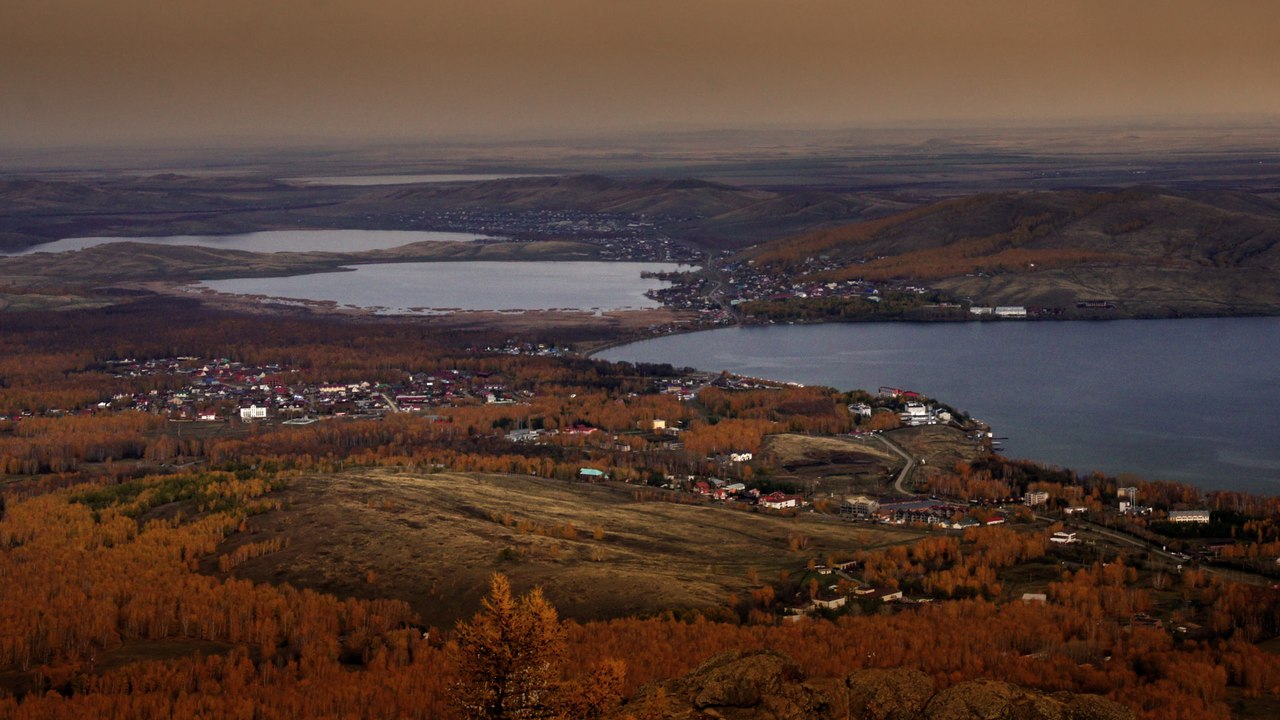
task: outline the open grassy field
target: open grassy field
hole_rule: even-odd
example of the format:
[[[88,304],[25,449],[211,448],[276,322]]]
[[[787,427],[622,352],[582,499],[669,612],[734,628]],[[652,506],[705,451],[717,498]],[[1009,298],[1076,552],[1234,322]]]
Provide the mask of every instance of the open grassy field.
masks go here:
[[[969,439],[965,431],[946,425],[927,426],[897,428],[887,434],[890,438],[919,461],[912,473],[911,480],[915,488],[920,489],[924,480],[936,474],[952,472],[958,462],[971,462],[980,458],[985,451],[979,443]]]
[[[314,588],[342,596],[402,598],[412,604],[426,623],[444,627],[476,610],[492,572],[507,574],[519,591],[539,584],[563,615],[578,619],[602,618],[723,604],[728,594],[745,590],[750,569],[767,582],[783,571],[800,571],[809,558],[911,541],[922,536],[919,531],[845,522],[808,513],[789,518],[737,511],[721,507],[635,501],[629,488],[575,484],[524,476],[444,472],[431,474],[379,469],[362,470],[300,478],[281,494],[286,508],[250,519],[250,531],[234,536],[222,550],[227,553],[244,544],[284,538],[288,547],[237,566],[232,573],[254,580]],[[208,571],[216,571],[217,559],[209,561]],[[568,539],[571,524],[578,539]]]
[[[901,458],[891,452],[883,444],[861,438],[814,436],[800,434],[780,434],[767,437],[764,451],[780,469],[772,478],[821,494],[831,493],[838,497],[858,493],[879,494],[891,492],[891,483],[902,463]]]

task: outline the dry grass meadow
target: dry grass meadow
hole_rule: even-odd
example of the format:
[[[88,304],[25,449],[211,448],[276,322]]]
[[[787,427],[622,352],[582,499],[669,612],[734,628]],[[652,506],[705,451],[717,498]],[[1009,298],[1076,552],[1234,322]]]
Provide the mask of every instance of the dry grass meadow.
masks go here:
[[[524,476],[446,472],[426,473],[379,469],[361,470],[300,478],[281,494],[285,508],[251,518],[249,532],[233,536],[222,550],[228,553],[240,545],[283,537],[289,544],[279,551],[240,564],[232,573],[257,581],[294,584],[344,596],[401,598],[412,604],[426,623],[443,627],[475,611],[493,572],[508,574],[518,591],[539,585],[565,616],[577,619],[604,618],[723,604],[729,594],[746,590],[751,569],[763,580],[802,570],[809,559],[849,553],[858,548],[910,542],[920,537],[919,531],[849,523],[807,511],[789,518],[713,506],[636,501],[630,488],[580,484]]]

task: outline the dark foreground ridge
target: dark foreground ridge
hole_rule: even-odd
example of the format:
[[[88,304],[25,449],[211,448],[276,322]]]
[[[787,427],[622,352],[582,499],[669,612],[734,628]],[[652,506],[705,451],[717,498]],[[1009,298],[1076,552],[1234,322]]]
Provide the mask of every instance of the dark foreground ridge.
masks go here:
[[[1062,693],[1046,694],[1001,681],[982,680],[963,682],[939,691],[931,677],[914,669],[864,669],[840,679],[806,680],[798,665],[782,654],[764,651],[749,652],[729,651],[714,656],[682,678],[647,686],[609,717],[616,719],[724,718],[730,720],[799,720],[803,719],[902,720],[921,718],[928,720],[1122,720],[1135,718],[1131,709],[1096,695]]]

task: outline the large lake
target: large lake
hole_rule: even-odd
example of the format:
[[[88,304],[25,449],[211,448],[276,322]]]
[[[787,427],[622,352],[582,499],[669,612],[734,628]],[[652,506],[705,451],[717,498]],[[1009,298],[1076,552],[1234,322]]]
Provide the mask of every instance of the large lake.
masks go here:
[[[42,252],[59,253],[119,242],[136,242],[165,245],[196,246],[255,252],[301,252],[314,251],[337,252],[355,252],[391,248],[419,242],[467,242],[486,237],[468,233],[422,231],[344,230],[287,230],[265,231],[227,235],[191,235],[144,237],[98,237],[68,238],[46,243],[15,253],[21,255]]]
[[[1084,471],[1131,472],[1147,478],[1182,481],[1205,487],[1280,494],[1280,318],[1209,319],[1091,322],[1001,322],[946,324],[844,324],[734,328],[658,338],[601,352],[601,359],[666,363],[846,389],[888,386],[920,391],[991,423],[997,436],[1006,436],[1005,453]]]
[[[203,281],[203,285],[219,292],[318,301],[332,301],[341,305],[393,313],[411,313],[420,309],[503,310],[535,310],[564,309],[584,311],[652,308],[660,305],[644,295],[646,290],[668,286],[661,280],[640,277],[642,272],[662,272],[688,268],[672,263],[528,261],[524,262],[460,261],[356,265],[350,272],[318,273],[272,278],[246,278]]]

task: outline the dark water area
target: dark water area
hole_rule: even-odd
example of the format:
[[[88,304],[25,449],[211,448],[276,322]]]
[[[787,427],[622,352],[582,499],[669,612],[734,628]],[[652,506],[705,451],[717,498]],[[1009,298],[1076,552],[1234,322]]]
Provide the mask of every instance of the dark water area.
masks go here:
[[[1092,322],[1003,322],[940,324],[886,323],[743,327],[664,337],[614,348],[600,354],[601,359],[666,363],[846,389],[888,386],[919,391],[990,423],[1008,455],[1071,468],[1078,472],[1134,473],[1143,477],[1190,483],[1208,489],[1232,489],[1268,494],[1280,493],[1280,317]]]

